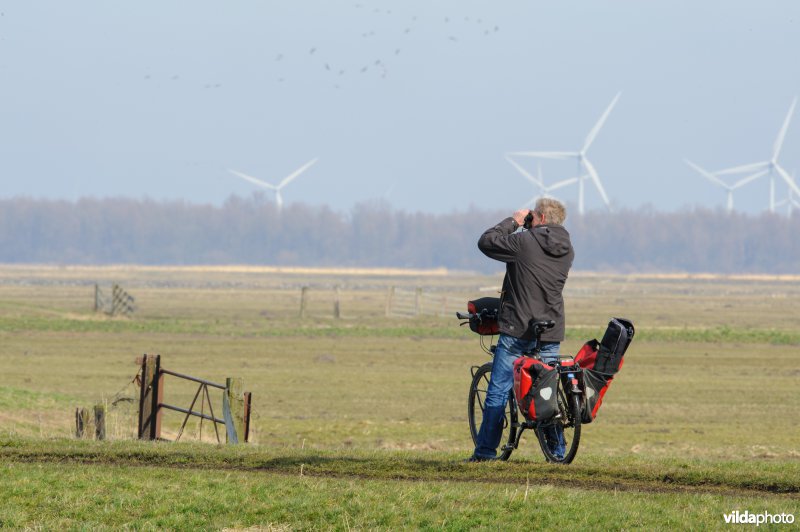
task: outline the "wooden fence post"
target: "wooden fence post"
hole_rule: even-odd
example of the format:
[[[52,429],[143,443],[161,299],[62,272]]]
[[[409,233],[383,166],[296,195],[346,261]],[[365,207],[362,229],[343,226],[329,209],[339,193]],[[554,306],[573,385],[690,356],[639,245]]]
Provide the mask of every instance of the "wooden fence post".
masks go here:
[[[160,370],[160,355],[145,355],[142,359],[142,367],[139,412],[139,426],[138,435],[139,439],[154,440],[161,438],[161,410],[159,406],[163,393],[163,375]]]
[[[112,291],[112,297],[110,315],[113,316],[117,314],[118,307],[119,291],[119,284],[113,284]]]
[[[334,312],[334,318],[339,320],[340,316],[340,286],[336,285],[335,289]]]
[[[84,437],[89,423],[89,415],[87,409],[81,407],[77,407],[75,412],[76,424],[76,437],[80,439]]]
[[[385,315],[387,318],[391,316],[393,302],[395,291],[395,286],[389,286],[387,293],[387,297],[385,307]]]
[[[99,286],[96,282],[94,288],[94,312],[97,312],[99,308]]]
[[[301,289],[300,315],[300,318],[305,318],[306,316],[307,297],[308,287],[304,285]]]
[[[416,316],[420,315],[422,310],[421,307],[421,303],[422,289],[421,287],[417,287],[415,293],[415,303],[414,301],[415,309],[415,314]]]
[[[252,403],[252,392],[244,392],[244,439],[245,443],[249,442],[250,428],[250,423]]]
[[[106,410],[105,405],[101,404],[94,405],[95,433],[95,440],[105,440],[106,436],[105,417]]]
[[[227,443],[245,443],[245,414],[243,390],[243,378],[227,378],[223,399],[223,416],[226,428]]]

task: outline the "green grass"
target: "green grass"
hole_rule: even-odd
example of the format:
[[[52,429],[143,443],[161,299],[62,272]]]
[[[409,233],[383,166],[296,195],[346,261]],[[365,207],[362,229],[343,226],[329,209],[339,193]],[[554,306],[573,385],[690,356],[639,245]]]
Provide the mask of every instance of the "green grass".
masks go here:
[[[796,502],[735,496],[584,491],[536,484],[530,486],[522,479],[513,484],[467,484],[452,482],[430,483],[269,475],[260,472],[171,470],[158,467],[134,468],[122,466],[103,467],[45,464],[0,464],[0,470],[10,482],[0,489],[2,525],[13,528],[46,528],[117,529],[121,527],[187,529],[249,528],[281,530],[358,529],[446,529],[451,530],[549,528],[562,527],[611,530],[676,528],[689,525],[700,529],[721,527],[724,514],[735,509],[776,513],[796,511]]]
[[[464,464],[453,454],[439,453],[325,451],[271,450],[179,444],[170,445],[123,442],[105,444],[69,441],[35,441],[6,437],[0,441],[0,470],[8,481],[0,485],[0,514],[6,527],[105,527],[210,528],[264,526],[298,528],[511,528],[564,526],[607,529],[670,528],[688,524],[697,528],[720,527],[723,514],[737,509],[772,513],[797,512],[798,464],[783,473],[777,465],[764,467],[744,462],[659,461],[631,458],[567,467],[526,461],[489,464]]]
[[[37,392],[26,389],[22,389],[0,386],[0,410],[27,409],[41,409],[62,408],[75,401],[75,398],[58,392]]]
[[[753,494],[790,494],[800,497],[800,462],[756,462],[744,460],[710,460],[634,456],[581,458],[569,466],[553,465],[540,460],[516,459],[507,462],[472,464],[464,463],[462,454],[442,452],[419,453],[412,451],[319,450],[242,446],[216,446],[193,443],[172,444],[120,441],[108,443],[62,439],[36,440],[8,434],[0,437],[0,461],[23,463],[69,463],[126,466],[158,466],[162,467],[259,471],[273,474],[298,475],[302,466],[305,475],[315,476],[385,480],[413,480],[429,482],[453,481],[470,482],[514,483],[530,474],[538,482],[579,487],[656,491],[738,492]]]
[[[251,322],[234,324],[227,322],[196,320],[183,320],[172,318],[152,319],[93,319],[73,319],[54,317],[0,318],[0,330],[11,333],[30,332],[61,332],[118,334],[123,333],[205,335],[244,338],[248,337],[267,338],[304,337],[403,338],[411,337],[430,338],[463,338],[466,329],[455,327],[455,320],[438,318],[407,320],[398,323],[386,324],[378,322],[373,324],[345,323],[327,318],[313,320],[285,320],[279,323]],[[743,343],[800,346],[800,331],[789,331],[770,328],[732,328],[728,326],[707,327],[646,328],[637,332],[636,338],[641,341],[666,342]],[[572,327],[567,330],[566,339],[583,341],[603,335],[603,325],[596,328],[582,327]]]
[[[753,511],[797,509],[800,427],[794,421],[800,406],[798,330],[800,286],[775,282],[684,282],[612,278],[572,277],[567,294],[568,330],[562,353],[574,353],[586,339],[600,336],[609,316],[624,315],[637,323],[637,336],[595,422],[585,427],[577,460],[568,467],[548,466],[528,433],[508,464],[461,464],[471,451],[465,408],[471,367],[488,361],[475,336],[450,317],[384,318],[386,287],[396,283],[409,289],[418,284],[457,306],[500,280],[496,277],[456,276],[431,279],[352,278],[100,269],[0,269],[0,516],[4,526],[56,528],[211,528],[271,525],[275,528],[508,528],[564,526],[569,518],[582,528],[720,528],[723,513],[736,509]],[[239,375],[253,394],[252,444],[236,448],[197,443],[149,445],[133,441],[137,388],[130,383],[142,353],[161,353],[164,367],[219,382]],[[136,296],[139,309],[132,319],[92,314],[90,276],[107,281],[112,275]],[[68,440],[74,429],[74,409],[107,403],[109,443]],[[188,407],[197,387],[167,377],[164,401]],[[299,285],[312,285],[308,319],[297,319]],[[334,284],[342,284],[342,320],[334,320],[330,315]],[[163,422],[164,437],[174,437],[183,416],[166,412]],[[197,439],[200,428],[194,419],[187,424],[184,440]],[[164,494],[154,501],[144,499],[147,492]],[[206,422],[202,440],[213,440]],[[529,477],[528,501],[522,501]]]

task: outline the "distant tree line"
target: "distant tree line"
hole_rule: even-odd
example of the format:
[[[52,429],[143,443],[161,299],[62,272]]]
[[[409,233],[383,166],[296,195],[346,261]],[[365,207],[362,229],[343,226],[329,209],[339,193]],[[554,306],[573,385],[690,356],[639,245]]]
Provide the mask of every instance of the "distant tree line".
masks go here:
[[[480,233],[510,213],[475,209],[442,214],[407,212],[379,203],[359,204],[346,213],[325,207],[293,204],[278,213],[274,204],[257,195],[249,198],[231,197],[221,206],[129,199],[82,199],[75,202],[19,198],[0,200],[0,263],[108,264],[113,263],[159,264],[248,264],[317,266],[433,267],[490,272],[499,270],[499,265],[483,256],[475,246]],[[800,273],[800,218],[765,214],[754,216],[710,210],[689,210],[671,213],[642,209],[612,213],[592,211],[582,218],[572,214],[566,222],[576,250],[575,268],[583,270],[640,272]]]

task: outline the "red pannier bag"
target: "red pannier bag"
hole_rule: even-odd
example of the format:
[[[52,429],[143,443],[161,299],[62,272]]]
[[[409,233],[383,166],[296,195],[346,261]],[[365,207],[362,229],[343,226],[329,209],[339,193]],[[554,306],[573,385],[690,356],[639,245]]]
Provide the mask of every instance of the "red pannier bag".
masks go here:
[[[530,421],[540,421],[552,418],[557,413],[557,382],[558,374],[554,368],[534,358],[523,356],[515,360],[513,369],[515,397],[526,419]]]
[[[500,298],[490,297],[485,297],[470,301],[467,304],[468,312],[476,316],[469,320],[469,326],[472,331],[480,335],[494,335],[499,334],[499,328],[498,317],[500,306]]]
[[[575,356],[575,360],[583,370],[584,399],[582,413],[582,423],[587,424],[593,421],[602,403],[603,398],[615,376],[621,368],[624,362],[624,355],[634,336],[634,327],[630,321],[622,318],[612,318],[601,342],[595,339],[587,342]]]

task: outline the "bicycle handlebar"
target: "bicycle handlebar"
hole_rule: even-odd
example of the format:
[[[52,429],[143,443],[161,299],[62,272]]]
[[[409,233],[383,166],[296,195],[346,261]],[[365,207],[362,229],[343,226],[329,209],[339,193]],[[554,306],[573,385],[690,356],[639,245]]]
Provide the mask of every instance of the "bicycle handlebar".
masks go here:
[[[462,313],[457,311],[456,315],[458,319],[467,320],[477,319],[481,320],[486,317],[492,318],[496,318],[496,314],[488,309],[483,309],[477,313]]]

